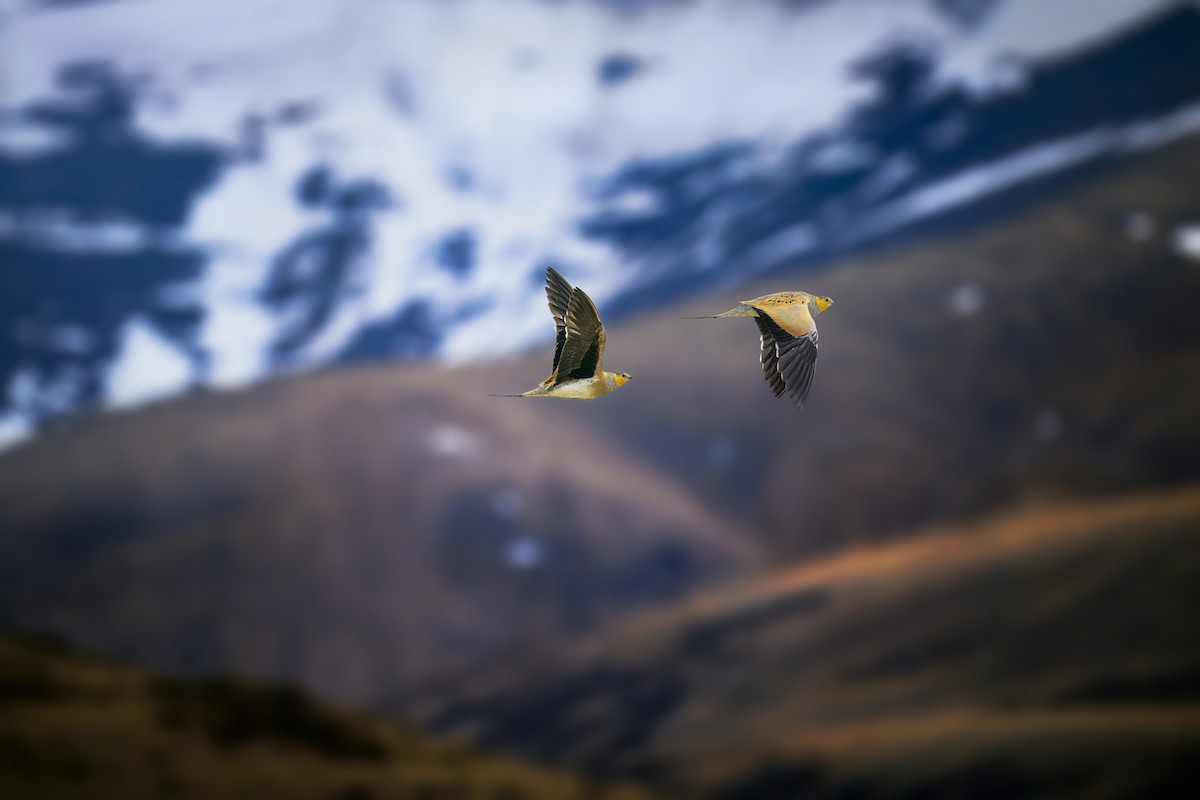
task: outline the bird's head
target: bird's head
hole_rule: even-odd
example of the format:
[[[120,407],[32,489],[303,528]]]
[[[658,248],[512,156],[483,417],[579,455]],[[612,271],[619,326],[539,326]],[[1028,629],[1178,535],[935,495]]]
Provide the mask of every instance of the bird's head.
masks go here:
[[[828,297],[813,296],[811,302],[815,307],[815,313],[819,313],[822,312],[832,305],[834,301]]]
[[[622,385],[631,379],[631,375],[622,371],[621,373],[614,373],[613,376],[615,382],[618,387]]]

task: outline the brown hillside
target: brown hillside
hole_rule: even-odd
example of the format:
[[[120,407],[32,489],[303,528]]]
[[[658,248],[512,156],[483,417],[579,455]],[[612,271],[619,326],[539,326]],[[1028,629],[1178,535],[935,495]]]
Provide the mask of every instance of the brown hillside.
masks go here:
[[[1097,504],[1027,512],[971,526],[934,531],[897,543],[866,547],[693,601],[674,611],[649,616],[567,653],[519,663],[415,694],[406,706],[440,729],[549,763],[643,780],[674,797],[754,798],[1047,797],[1183,797],[1200,788],[1200,659],[1200,488]]]
[[[327,375],[273,384],[244,394],[206,397],[91,421],[0,459],[0,561],[8,578],[0,586],[0,608],[11,623],[51,630],[105,652],[190,673],[232,669],[255,675],[294,680],[344,698],[361,700],[445,669],[475,663],[526,643],[585,631],[619,614],[681,597],[696,587],[744,572],[756,561],[749,537],[707,514],[673,482],[581,429],[569,435],[574,448],[566,453],[532,406],[498,404],[487,396],[457,392],[420,371],[378,370]],[[523,566],[513,552],[533,541],[541,561]]]

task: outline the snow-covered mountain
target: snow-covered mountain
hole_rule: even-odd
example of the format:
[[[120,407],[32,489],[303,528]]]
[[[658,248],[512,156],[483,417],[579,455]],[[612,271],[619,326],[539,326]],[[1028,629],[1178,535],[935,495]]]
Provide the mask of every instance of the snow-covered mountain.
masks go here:
[[[554,263],[615,313],[804,258],[817,260],[1025,181],[1159,143],[1200,127],[1200,7],[1161,0],[785,0],[603,1],[189,0],[19,0],[0,4],[0,438],[19,439],[38,425],[83,409],[130,405],[200,386],[233,387],[279,371],[353,359],[435,357],[453,361],[512,351],[550,337],[541,285],[544,265]]]

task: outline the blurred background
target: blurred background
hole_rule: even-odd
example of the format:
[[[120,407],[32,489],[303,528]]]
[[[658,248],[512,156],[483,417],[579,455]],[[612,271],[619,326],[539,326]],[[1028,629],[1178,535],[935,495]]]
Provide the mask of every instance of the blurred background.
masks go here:
[[[10,797],[673,798],[706,800],[820,798],[1182,797],[1200,795],[1200,2],[1177,0],[9,0],[0,6],[0,788]],[[527,389],[549,373],[554,335],[542,285],[549,264],[595,298],[609,331],[605,367],[635,376],[619,394],[588,404],[487,397]],[[745,320],[683,320],[784,288],[830,295],[813,395],[803,412],[772,398],[759,370],[757,329]]]

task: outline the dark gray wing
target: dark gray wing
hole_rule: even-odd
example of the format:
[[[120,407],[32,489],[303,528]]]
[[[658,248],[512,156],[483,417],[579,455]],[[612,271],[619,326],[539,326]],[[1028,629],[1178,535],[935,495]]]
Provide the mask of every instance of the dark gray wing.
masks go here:
[[[594,303],[581,289],[575,288],[572,293],[565,317],[566,336],[554,378],[555,384],[573,379],[593,377],[601,368],[605,338],[604,330]]]
[[[786,388],[782,377],[779,372],[777,349],[774,336],[768,324],[767,318],[756,315],[755,320],[760,331],[761,363],[765,378],[775,397],[780,397]]]
[[[756,320],[762,333],[763,345],[762,361],[765,375],[777,397],[782,393],[767,370],[769,364],[798,408],[803,408],[812,388],[818,349],[818,335],[815,327],[805,336],[793,337],[767,316],[757,316]],[[774,343],[774,356],[770,359],[766,353],[768,339]]]
[[[550,310],[554,319],[556,334],[556,344],[552,371],[557,369],[566,339],[567,333],[565,318],[573,290],[572,286],[552,267],[547,267],[546,276],[546,294]]]

